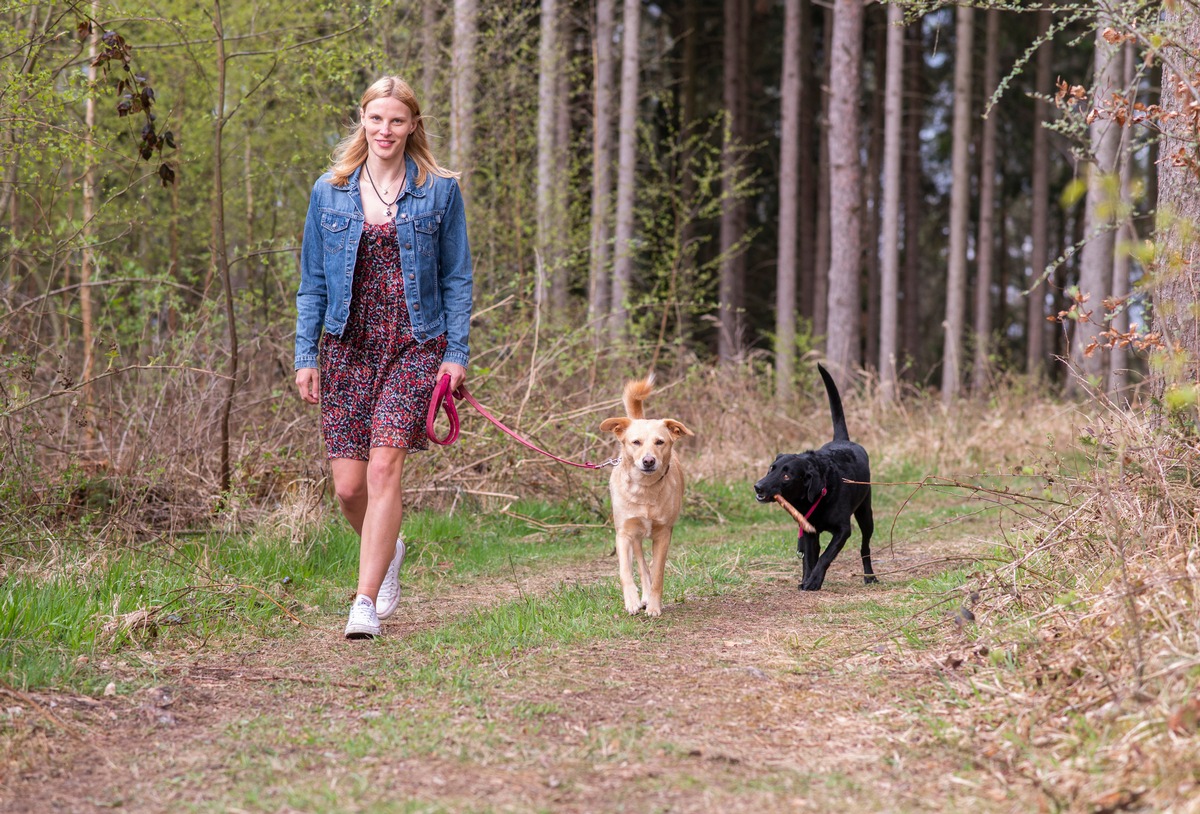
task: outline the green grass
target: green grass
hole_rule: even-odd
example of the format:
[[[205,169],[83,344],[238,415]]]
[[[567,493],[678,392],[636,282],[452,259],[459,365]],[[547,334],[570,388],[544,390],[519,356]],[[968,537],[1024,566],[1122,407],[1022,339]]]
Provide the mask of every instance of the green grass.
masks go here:
[[[82,543],[50,557],[27,549],[22,569],[9,574],[0,598],[0,680],[21,688],[68,686],[93,690],[100,679],[86,663],[131,647],[170,648],[203,641],[218,646],[226,638],[293,635],[294,626],[277,624],[285,611],[299,618],[340,613],[357,576],[357,537],[339,518],[301,545],[262,534],[252,536],[210,535],[96,550]],[[443,581],[460,582],[515,574],[609,555],[613,546],[611,526],[592,509],[576,504],[520,500],[502,514],[415,512],[406,517],[404,532],[410,547],[405,582],[434,595]],[[666,603],[685,603],[740,590],[751,573],[778,571],[766,578],[794,580],[799,574],[793,526],[777,509],[757,503],[746,485],[699,481],[692,485],[684,515],[677,527],[669,560]],[[508,659],[526,651],[596,639],[654,634],[655,627],[622,613],[616,578],[590,585],[563,584],[545,596],[523,596],[412,637],[417,664],[433,664],[424,654],[436,654],[440,663]],[[910,490],[876,489],[876,550],[882,549],[891,534],[898,540],[969,513],[960,493],[929,493],[896,515]],[[104,628],[138,610],[154,612],[147,629]],[[916,593],[944,592],[945,586],[928,585]]]

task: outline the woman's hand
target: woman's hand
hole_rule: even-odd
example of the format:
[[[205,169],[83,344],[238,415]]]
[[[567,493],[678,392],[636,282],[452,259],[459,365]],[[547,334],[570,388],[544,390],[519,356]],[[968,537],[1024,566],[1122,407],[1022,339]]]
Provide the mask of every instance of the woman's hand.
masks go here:
[[[304,401],[314,404],[319,404],[319,384],[320,376],[318,368],[301,368],[296,371],[296,383],[300,396]]]
[[[443,375],[450,375],[450,392],[454,394],[465,381],[466,371],[464,367],[456,363],[448,362],[443,362],[440,366],[436,377],[439,382]]]

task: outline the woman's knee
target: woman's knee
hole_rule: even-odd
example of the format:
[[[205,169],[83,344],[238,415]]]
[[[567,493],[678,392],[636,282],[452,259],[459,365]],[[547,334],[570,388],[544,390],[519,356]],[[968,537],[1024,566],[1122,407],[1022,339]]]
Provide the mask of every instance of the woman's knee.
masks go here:
[[[404,450],[390,450],[384,454],[373,455],[368,465],[366,476],[368,492],[400,488],[402,477],[404,458]]]
[[[335,479],[334,490],[339,503],[344,506],[351,506],[366,500],[368,493],[366,480],[360,478],[344,478],[340,480]]]

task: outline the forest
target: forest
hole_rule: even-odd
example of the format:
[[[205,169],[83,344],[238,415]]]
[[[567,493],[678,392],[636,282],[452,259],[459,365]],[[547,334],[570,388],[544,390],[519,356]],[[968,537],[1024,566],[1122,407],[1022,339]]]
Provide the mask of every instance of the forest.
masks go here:
[[[0,807],[53,799],[66,811],[92,793],[81,731],[182,780],[163,791],[133,769],[111,775],[111,804],[131,810],[361,810],[381,802],[366,782],[331,806],[322,776],[360,778],[355,750],[294,722],[283,695],[342,735],[348,720],[411,762],[424,801],[399,811],[603,810],[634,785],[667,810],[790,811],[817,785],[814,810],[1200,811],[1198,475],[1200,370],[1200,4],[1196,1],[652,0],[314,0],[0,0],[0,697]],[[414,456],[405,469],[405,532],[413,542],[401,629],[353,665],[316,629],[341,612],[355,543],[337,515],[317,410],[296,396],[293,362],[301,242],[310,193],[339,140],[357,125],[362,90],[387,74],[412,84],[437,160],[460,175],[475,274],[468,387],[484,406],[536,445],[578,462],[615,454],[600,421],[619,412],[624,380],[654,373],[653,407],[688,423],[688,542],[660,628],[612,615],[611,512],[602,480],[514,444],[464,403],[458,443]],[[778,547],[784,516],[756,514],[750,486],[775,454],[824,444],[830,427],[817,361],[840,385],[852,434],[871,450],[882,588],[868,598],[845,553],[821,597],[796,599],[793,551]],[[213,789],[170,762],[212,718],[226,761],[258,767],[242,749],[269,753],[302,795],[250,771]],[[700,677],[654,662],[672,705],[667,725],[613,695],[660,645]],[[803,721],[813,701],[853,727],[783,733],[764,723],[776,703]],[[738,603],[760,601],[764,630],[743,662]],[[526,769],[529,785],[482,773],[471,762]],[[679,703],[694,689],[718,713],[701,721]],[[637,775],[594,785],[585,762]],[[864,683],[832,694],[824,677],[846,672]],[[801,740],[821,769],[795,769]],[[378,702],[382,718],[354,717]]]
[[[1121,3],[1111,7],[866,5],[688,0],[675,4],[455,3],[131,5],[15,3],[4,12],[3,336],[7,490],[19,505],[38,501],[37,486],[99,475],[103,491],[181,489],[159,502],[195,504],[199,517],[226,493],[264,493],[268,472],[312,477],[307,427],[286,394],[300,236],[308,190],[354,117],[360,89],[384,73],[409,77],[442,162],[463,174],[476,276],[475,360],[486,377],[528,351],[522,338],[535,324],[576,365],[614,356],[679,372],[696,365],[756,370],[781,404],[812,378],[796,361],[821,353],[846,381],[873,382],[884,401],[909,389],[940,393],[943,403],[982,396],[1006,375],[1031,375],[1049,393],[1101,392],[1136,402],[1154,353],[1171,355],[1155,315],[1156,240],[1168,211],[1186,219],[1196,158],[1188,132],[1163,140],[1189,118],[1186,29],[1190,4]],[[1160,188],[1184,199],[1159,207]]]

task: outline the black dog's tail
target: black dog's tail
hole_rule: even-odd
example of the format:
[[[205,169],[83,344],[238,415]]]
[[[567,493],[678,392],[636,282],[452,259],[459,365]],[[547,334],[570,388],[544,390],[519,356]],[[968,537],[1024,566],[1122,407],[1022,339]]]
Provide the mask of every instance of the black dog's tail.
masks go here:
[[[831,376],[823,366],[818,363],[817,367],[824,382],[828,397],[834,430],[833,441],[850,441],[842,404],[836,384]]]

